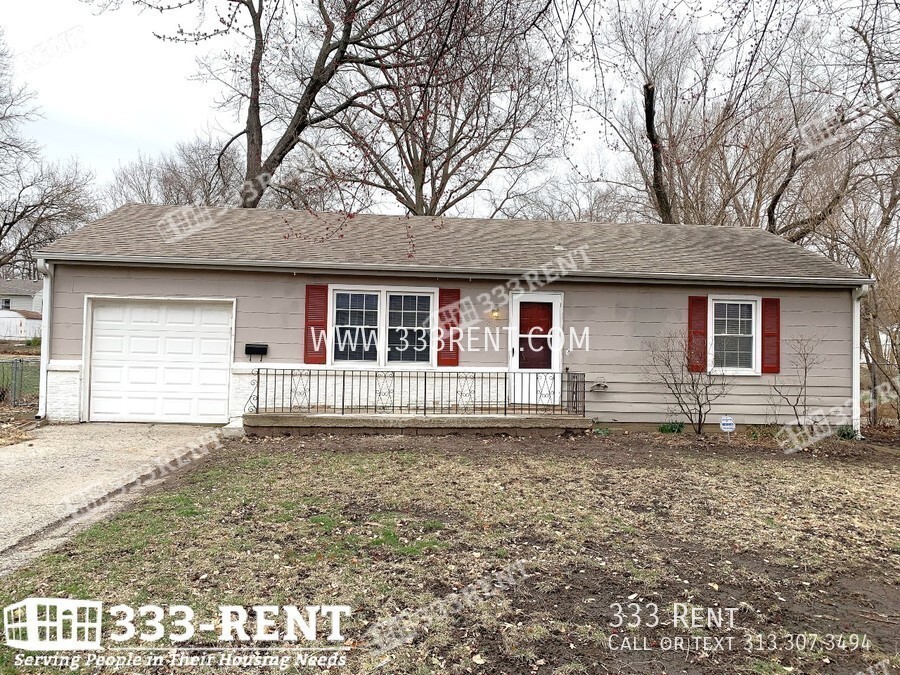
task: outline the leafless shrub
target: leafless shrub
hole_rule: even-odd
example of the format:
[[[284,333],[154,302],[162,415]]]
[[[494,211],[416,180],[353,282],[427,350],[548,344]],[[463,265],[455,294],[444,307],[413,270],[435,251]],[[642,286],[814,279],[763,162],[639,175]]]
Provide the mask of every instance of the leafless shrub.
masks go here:
[[[645,371],[648,381],[663,385],[668,393],[669,403],[668,412],[676,416],[683,416],[698,435],[702,434],[708,416],[715,401],[727,395],[731,389],[732,383],[729,377],[710,373],[706,366],[706,344],[688,338],[686,332],[664,332],[650,344]],[[704,363],[702,368],[693,364]]]
[[[793,414],[795,423],[805,431],[812,432],[812,423],[809,417],[809,378],[812,371],[825,360],[818,350],[821,340],[814,335],[800,335],[782,341],[789,353],[790,369],[784,369],[786,377],[777,375],[772,378],[770,400],[778,417],[782,405],[787,406]]]

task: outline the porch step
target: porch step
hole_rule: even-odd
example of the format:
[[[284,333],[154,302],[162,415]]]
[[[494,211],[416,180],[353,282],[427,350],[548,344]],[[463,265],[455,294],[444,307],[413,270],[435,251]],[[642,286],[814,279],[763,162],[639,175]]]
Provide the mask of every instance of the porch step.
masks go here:
[[[242,419],[246,434],[262,436],[291,435],[306,435],[323,433],[348,434],[376,434],[441,435],[466,433],[477,434],[505,434],[513,436],[555,436],[567,433],[581,433],[591,428],[592,423],[589,418],[574,415],[532,416],[445,415],[425,416],[378,415],[342,415],[280,413],[276,414],[245,414]]]

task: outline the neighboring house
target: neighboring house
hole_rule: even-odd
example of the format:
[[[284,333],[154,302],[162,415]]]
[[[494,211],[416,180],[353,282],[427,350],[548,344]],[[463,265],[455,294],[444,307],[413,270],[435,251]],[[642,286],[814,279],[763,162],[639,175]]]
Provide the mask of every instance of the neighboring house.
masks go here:
[[[731,414],[738,424],[771,422],[770,388],[774,377],[790,378],[785,341],[799,335],[818,334],[820,359],[809,376],[810,403],[858,417],[859,298],[871,281],[823,257],[761,230],[650,224],[627,225],[327,214],[308,212],[128,205],[61,239],[38,255],[47,278],[41,414],[55,421],[131,421],[223,423],[247,411],[427,415],[536,415],[572,413],[610,422],[656,422],[670,418],[671,398],[645,374],[650,349],[666,331],[688,332],[703,353],[691,353],[691,368],[733,378],[733,390],[713,407],[714,414]],[[566,336],[549,348],[549,332]]]
[[[0,279],[0,309],[27,310],[39,313],[42,312],[43,296],[43,282],[39,280],[30,280],[16,279],[6,280]]]
[[[42,317],[40,313],[28,310],[0,310],[0,340],[26,340],[40,336],[42,327]]]

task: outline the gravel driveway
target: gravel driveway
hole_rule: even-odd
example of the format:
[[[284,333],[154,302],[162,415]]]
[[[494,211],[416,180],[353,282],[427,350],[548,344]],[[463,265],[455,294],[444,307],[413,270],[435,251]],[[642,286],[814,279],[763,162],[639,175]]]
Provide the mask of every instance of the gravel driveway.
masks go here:
[[[91,423],[87,424],[46,426],[34,430],[32,440],[0,448],[0,552],[70,514],[175,458],[191,451],[191,444],[207,443],[216,431],[216,427],[184,425]]]

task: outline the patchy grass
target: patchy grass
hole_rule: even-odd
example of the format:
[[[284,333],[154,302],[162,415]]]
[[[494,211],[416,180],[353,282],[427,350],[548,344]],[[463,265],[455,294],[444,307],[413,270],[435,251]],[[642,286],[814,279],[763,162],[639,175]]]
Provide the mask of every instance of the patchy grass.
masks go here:
[[[238,440],[112,519],[95,526],[31,566],[0,582],[0,606],[31,595],[97,598],[108,604],[190,604],[201,621],[209,621],[223,604],[349,604],[354,610],[343,631],[352,649],[342,672],[365,673],[390,659],[378,672],[590,673],[619,672],[855,673],[887,658],[899,668],[900,490],[897,446],[833,440],[810,453],[786,456],[774,450],[771,438],[737,433],[729,445],[716,436],[699,440],[690,435],[610,432],[571,439],[332,437]],[[364,638],[367,628],[404,610],[424,608],[517,561],[522,561],[529,577],[432,622],[409,643],[377,658]],[[735,608],[734,626],[673,627],[675,602],[704,609]],[[868,650],[816,644],[801,649],[790,646],[797,634],[866,635]],[[640,603],[645,621],[633,629],[616,625],[614,603]],[[700,648],[668,652],[661,648],[669,638],[700,639]],[[0,671],[13,672],[12,650],[0,650]],[[612,650],[627,637],[648,651]],[[659,624],[648,628],[650,602],[658,606]],[[715,640],[731,637],[732,649],[716,648]],[[209,644],[215,636],[193,637],[191,645]],[[758,637],[762,648],[745,650]]]

